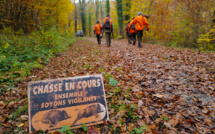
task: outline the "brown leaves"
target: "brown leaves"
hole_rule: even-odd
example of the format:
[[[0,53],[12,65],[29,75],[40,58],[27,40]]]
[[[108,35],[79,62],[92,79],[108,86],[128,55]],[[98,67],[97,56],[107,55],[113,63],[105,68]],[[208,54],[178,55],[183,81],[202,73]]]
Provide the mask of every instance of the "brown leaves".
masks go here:
[[[148,110],[148,115],[151,116],[155,114],[155,111],[153,110]]]
[[[158,93],[156,94],[152,95],[159,98],[162,98],[164,95]]]
[[[16,105],[20,103],[16,102],[10,102],[6,107],[7,109],[14,108],[12,107],[16,108],[18,106]]]
[[[168,121],[169,124],[173,127],[174,127],[178,124],[181,117],[181,115],[182,114],[178,113],[174,116],[173,117],[173,118]]]
[[[167,128],[172,129],[172,127],[169,123],[165,122],[164,123],[164,124]]]
[[[125,124],[120,127],[122,132],[124,132],[128,129],[127,128],[126,124]]]
[[[99,129],[93,126],[89,126],[91,127],[87,127],[87,134],[100,134],[100,131],[98,130]]]
[[[130,123],[132,124],[129,124],[128,129],[128,131],[132,131],[134,127],[134,124]]]
[[[204,120],[204,124],[207,125],[209,125],[212,129],[213,125],[212,127],[212,122],[209,118],[205,118]]]
[[[140,126],[144,126],[145,123],[144,120],[137,120],[137,124]]]
[[[20,118],[22,120],[28,120],[28,115],[21,115]]]
[[[15,126],[24,124],[22,128],[26,128],[25,123],[27,123],[27,113],[21,113],[15,121],[10,121],[9,118],[16,110],[16,106],[22,106],[28,102],[22,99],[26,98],[27,81],[42,79],[52,79],[60,77],[71,77],[92,74],[103,74],[104,83],[110,119],[112,119],[99,127],[88,127],[87,133],[126,133],[135,132],[134,128],[138,130],[146,125],[148,130],[143,129],[142,133],[151,133],[155,134],[160,133],[213,133],[215,124],[215,101],[214,96],[215,82],[214,80],[215,76],[214,71],[215,65],[214,60],[215,54],[211,53],[200,53],[189,51],[185,49],[178,49],[161,46],[143,44],[143,48],[140,49],[135,46],[128,45],[126,40],[115,40],[111,47],[107,48],[103,42],[100,46],[94,44],[95,40],[94,37],[82,40],[78,40],[73,47],[68,50],[68,52],[53,58],[49,64],[42,69],[34,69],[31,75],[27,80],[19,84],[17,89],[10,93],[4,93],[5,97],[0,100],[0,109],[3,110],[0,119],[3,123],[5,129],[9,129],[14,123]],[[116,86],[110,86],[108,75],[118,81]]]
[[[0,102],[0,109],[4,108],[7,104],[5,102],[1,101]]]
[[[204,107],[204,110],[203,108],[202,113],[207,114],[211,111],[206,107]]]
[[[140,112],[140,110],[143,104],[143,102],[144,101],[140,100],[138,102],[138,112]]]

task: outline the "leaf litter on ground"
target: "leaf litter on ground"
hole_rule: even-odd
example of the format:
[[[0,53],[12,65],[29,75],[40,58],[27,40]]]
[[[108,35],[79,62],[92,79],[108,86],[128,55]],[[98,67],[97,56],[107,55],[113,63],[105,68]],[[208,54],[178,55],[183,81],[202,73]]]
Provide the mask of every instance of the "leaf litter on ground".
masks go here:
[[[76,43],[65,52],[51,60],[49,64],[41,69],[33,69],[27,79],[21,82],[9,91],[4,91],[0,98],[0,108],[1,112],[0,119],[0,133],[13,133],[15,132],[24,133],[28,132],[27,105],[27,82],[32,81],[79,76],[91,74],[103,74],[110,120],[101,125],[88,127],[85,132],[82,128],[73,130],[73,134],[78,132],[85,133],[154,133],[215,133],[215,91],[215,53],[196,52],[190,49],[179,49],[157,45],[143,44],[143,48],[139,49],[136,45],[129,45],[126,40],[114,40],[111,47],[107,47],[103,41],[101,45],[97,45],[95,38],[85,38],[87,39],[77,40]]]

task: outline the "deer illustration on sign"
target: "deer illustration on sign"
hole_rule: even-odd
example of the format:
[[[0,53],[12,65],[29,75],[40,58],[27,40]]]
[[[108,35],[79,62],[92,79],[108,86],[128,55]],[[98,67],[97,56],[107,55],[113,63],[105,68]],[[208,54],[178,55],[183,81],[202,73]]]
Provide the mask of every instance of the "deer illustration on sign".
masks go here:
[[[78,115],[76,119],[73,123],[72,125],[74,125],[78,121],[83,118],[87,118],[91,116],[96,116],[97,119],[99,117],[98,113],[104,112],[103,111],[100,105],[98,104],[94,104],[92,105],[91,105],[86,108],[82,110],[76,109],[76,111],[79,110]]]
[[[50,111],[44,114],[41,120],[38,120],[33,123],[35,123],[40,121],[45,124],[50,124],[50,127],[52,127],[56,126],[58,122],[71,118],[71,117],[68,116],[67,112],[63,110],[64,111],[55,110],[51,110],[53,111]]]

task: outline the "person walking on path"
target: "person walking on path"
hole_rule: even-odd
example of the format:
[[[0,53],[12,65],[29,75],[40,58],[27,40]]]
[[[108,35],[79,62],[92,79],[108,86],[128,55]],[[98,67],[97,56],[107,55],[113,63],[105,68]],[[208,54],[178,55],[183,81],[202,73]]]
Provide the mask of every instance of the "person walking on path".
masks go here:
[[[102,26],[98,20],[97,23],[94,27],[94,35],[96,32],[96,36],[97,38],[98,44],[101,44],[101,38],[102,30]]]
[[[126,32],[126,35],[128,39],[128,43],[131,44],[131,34],[129,28],[130,21],[129,21],[126,26],[126,30],[125,28]]]
[[[135,28],[135,24],[133,24],[134,18],[135,18],[134,16],[131,22],[130,22],[128,26],[130,34],[131,34],[131,38],[133,42],[133,45],[135,45],[136,41],[136,34],[137,32]]]
[[[107,46],[109,46],[110,48],[111,44],[111,32],[113,37],[113,23],[111,19],[110,19],[108,14],[104,20],[103,24],[102,28],[103,26],[103,31],[104,31],[106,36],[106,40]]]
[[[146,19],[141,13],[142,12],[138,12],[136,17],[134,19],[132,24],[135,24],[135,28],[137,32],[138,43],[138,47],[141,48],[142,47],[141,44],[142,37],[143,35],[144,25],[146,25],[147,29],[148,32],[149,30],[149,25]]]

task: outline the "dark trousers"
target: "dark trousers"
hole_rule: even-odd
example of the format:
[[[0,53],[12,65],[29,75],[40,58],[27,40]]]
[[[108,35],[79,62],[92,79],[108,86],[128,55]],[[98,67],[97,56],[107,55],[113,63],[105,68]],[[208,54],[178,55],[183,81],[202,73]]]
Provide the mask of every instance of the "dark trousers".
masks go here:
[[[107,46],[111,46],[111,32],[105,32],[106,38],[106,40]]]
[[[128,42],[129,44],[133,43],[131,42],[132,38],[132,35],[129,33],[127,34]]]
[[[101,39],[100,35],[96,35],[98,44],[101,44]]]
[[[131,36],[132,41],[133,39],[133,45],[135,45],[136,41],[136,33],[132,33]]]
[[[141,48],[142,47],[141,44],[142,39],[143,35],[143,30],[138,30],[137,33],[138,43],[138,47]]]

